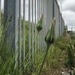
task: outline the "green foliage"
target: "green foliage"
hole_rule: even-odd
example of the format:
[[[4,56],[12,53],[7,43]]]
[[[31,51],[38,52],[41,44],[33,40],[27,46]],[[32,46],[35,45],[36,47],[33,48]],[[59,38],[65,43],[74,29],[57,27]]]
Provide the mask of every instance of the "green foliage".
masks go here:
[[[50,72],[48,73],[53,75],[54,71],[55,73],[57,69],[59,72],[59,69],[61,69],[62,66],[63,68],[64,61],[62,61],[63,59],[63,53],[61,49],[54,44],[52,44],[49,49],[47,57],[42,71],[41,75],[45,75],[46,73]],[[62,57],[61,58],[61,56],[62,56]],[[63,63],[63,64],[62,65],[62,63]],[[52,71],[53,71],[53,72],[52,73]],[[58,75],[58,74],[57,73],[57,75]],[[44,73],[45,73],[45,74],[44,74]]]
[[[50,75],[51,74],[54,75],[54,71],[56,75],[56,70],[57,71],[59,72],[57,75],[61,72],[60,71],[61,69],[65,69],[69,68],[74,67],[75,59],[74,55],[75,53],[74,48],[74,44],[75,44],[73,39],[72,41],[70,37],[67,36],[69,35],[66,36],[65,37],[63,36],[56,40],[54,44],[52,45],[51,46],[48,52],[47,58],[46,59],[45,64],[43,68],[42,73],[41,75],[46,75],[47,74],[48,75],[48,71]],[[70,44],[70,46],[67,45]],[[66,62],[65,60],[66,58]],[[65,63],[66,63],[66,64],[65,65]]]
[[[67,54],[66,62],[66,66],[70,68],[74,67],[74,50],[73,41],[71,39],[68,45]]]
[[[49,50],[48,55],[46,61],[47,59],[47,66],[50,68],[59,68],[59,66],[60,62],[58,60],[60,59],[61,51],[59,48],[53,45],[53,47],[52,45],[50,49]]]
[[[54,44],[62,50],[66,50],[68,45],[67,44],[66,40],[65,42],[63,38],[58,40],[55,42],[56,43]]]
[[[21,67],[18,68],[17,66],[14,70],[15,63],[15,59],[16,53],[15,52],[11,53],[11,49],[9,45],[10,45],[10,42],[8,38],[6,38],[7,40],[5,42],[4,38],[5,40],[5,35],[8,29],[8,28],[10,25],[12,18],[12,16],[9,16],[6,23],[5,28],[3,28],[2,34],[0,38],[0,75],[18,75],[19,71]],[[12,40],[12,39],[11,38],[11,40]]]
[[[75,41],[75,34],[73,35],[71,35],[71,39]]]
[[[21,65],[21,66],[15,68],[17,69],[14,69],[15,61],[14,62],[16,53],[11,54],[10,51],[9,45],[8,47],[9,41],[6,46],[4,43],[4,41],[5,31],[8,31],[7,30],[7,29],[6,27],[6,30],[4,30],[4,32],[2,32],[2,35],[0,39],[0,75],[19,75],[20,71],[19,73],[20,69],[24,68],[22,67],[23,65],[23,63],[25,63],[25,69],[26,67],[25,72],[26,70],[25,74],[28,75],[37,75],[41,66],[44,56],[46,51],[44,49],[43,52],[35,52],[35,56],[34,54],[35,58],[34,58],[35,60],[33,65],[32,59],[32,57],[30,61],[29,62],[28,55],[28,51],[29,47],[28,49],[29,45],[28,47],[29,41],[29,30],[28,32],[29,28],[29,24],[28,26],[29,22],[27,21],[25,21],[25,42],[26,40],[25,45],[26,51],[25,49],[26,57],[25,62],[22,62]],[[52,71],[52,69],[54,73],[56,69],[57,70],[61,69],[61,66],[63,69],[65,65],[64,65],[66,62],[66,67],[74,67],[74,51],[73,46],[75,46],[74,38],[75,38],[74,36],[70,38],[72,39],[74,40],[69,42],[67,42],[71,39],[69,38],[68,40],[66,37],[67,36],[63,37],[62,37],[56,40],[54,44],[53,43],[49,49],[47,57],[42,71],[41,75],[44,75],[45,72]],[[53,40],[55,40],[51,38],[54,38],[54,31],[53,31],[55,23],[55,20],[54,20],[51,28],[51,26],[50,26],[49,30],[46,36],[45,41],[49,43]],[[42,25],[42,21],[43,17],[42,15],[40,22],[39,20],[38,25]],[[40,31],[42,28],[42,26],[40,26],[36,28],[38,29],[36,30]],[[8,27],[10,23],[9,21],[7,24],[7,26]],[[65,59],[66,57],[66,61],[65,63]],[[36,39],[33,40],[36,41]],[[31,65],[28,64],[32,63],[31,64]],[[30,69],[34,68],[33,69],[33,70]],[[51,74],[51,73],[52,72],[48,73]],[[2,29],[1,32],[3,29],[2,27]],[[36,49],[35,51],[37,51]]]
[[[10,48],[9,48],[8,44],[10,44],[7,40],[7,42],[6,46],[4,41],[5,33],[7,31],[7,27],[4,31],[3,29],[2,35],[0,39],[0,75],[11,74],[12,75],[14,70],[14,60],[15,54],[11,54],[10,52]],[[8,20],[12,18],[10,17],[9,17],[6,24],[8,27],[11,21]]]
[[[44,56],[45,53],[43,52],[36,54],[35,63],[35,69],[33,74],[36,75],[37,75],[42,64],[42,63]]]

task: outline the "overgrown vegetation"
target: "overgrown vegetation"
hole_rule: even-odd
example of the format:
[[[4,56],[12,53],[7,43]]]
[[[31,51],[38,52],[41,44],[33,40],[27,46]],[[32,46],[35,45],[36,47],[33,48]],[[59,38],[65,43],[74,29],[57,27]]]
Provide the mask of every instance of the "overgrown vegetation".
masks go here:
[[[1,26],[2,27],[1,37],[0,37],[0,75],[10,74],[13,75],[16,72],[14,71],[14,59],[15,59],[15,53],[13,53],[11,54],[9,45],[10,44],[8,40],[6,45],[5,45],[4,38],[5,38],[5,32],[7,31],[7,28],[6,29],[3,29],[3,25]],[[12,18],[10,17],[8,18],[6,25],[9,25],[11,21]],[[3,20],[3,19],[2,19]],[[9,20],[10,20],[10,21]],[[3,23],[2,23],[3,24]]]
[[[61,71],[65,70],[74,69],[75,65],[75,42],[73,38],[72,40],[73,36],[72,35],[72,39],[71,37],[68,33],[66,36],[63,36],[56,40],[54,44],[50,47],[46,60],[44,67],[42,71],[42,74],[40,75],[51,75],[49,74],[53,75],[57,75],[61,73]]]
[[[59,73],[63,70],[74,69],[75,67],[75,35],[71,35],[66,33],[67,34],[63,33],[66,35],[62,36],[56,40],[55,39],[55,43],[52,44],[49,49],[48,54],[46,58],[46,60],[42,70],[41,75],[56,75],[61,74]],[[1,34],[0,43],[0,75],[6,75],[4,74],[11,75],[18,75],[19,73],[20,67],[18,67],[15,69],[14,70],[14,65],[15,55],[16,53],[11,54],[10,51],[10,49],[8,45],[9,43],[8,44],[4,46],[4,35],[6,34]],[[41,66],[44,56],[45,52],[43,49],[43,52],[36,53],[35,55],[36,55],[33,69],[32,71],[32,67],[33,66],[29,67],[31,65],[26,66],[25,72],[26,70],[26,75],[37,75]],[[25,25],[26,30],[25,31],[26,35],[25,33],[26,37],[26,46],[25,44],[26,48],[26,57],[27,55],[26,62],[24,63],[28,64],[28,32],[29,34],[28,29],[28,21],[25,21],[26,27]],[[2,17],[2,24],[2,26],[4,22],[3,21],[4,21]],[[32,63],[31,61],[30,63]]]

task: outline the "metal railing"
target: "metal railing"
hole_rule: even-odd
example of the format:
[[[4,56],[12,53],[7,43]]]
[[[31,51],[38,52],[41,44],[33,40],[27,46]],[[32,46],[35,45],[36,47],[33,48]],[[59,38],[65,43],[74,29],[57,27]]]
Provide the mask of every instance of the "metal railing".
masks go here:
[[[18,65],[19,67],[21,63],[24,62],[23,65],[24,69],[26,68],[27,60],[28,58],[28,62],[29,64],[27,66],[31,63],[33,63],[34,65],[35,61],[35,58],[37,54],[43,51],[45,52],[44,49],[46,49],[46,44],[44,40],[46,34],[48,30],[49,25],[52,20],[52,19],[54,16],[57,22],[56,29],[57,27],[56,32],[57,34],[55,35],[59,34],[58,37],[63,34],[64,26],[64,22],[60,13],[60,9],[59,11],[58,5],[57,5],[55,6],[55,2],[57,4],[56,1],[54,0],[5,0],[3,1],[6,3],[1,2],[2,1],[4,0],[1,0],[0,1],[0,27],[1,25],[1,11],[3,14],[2,10],[4,10],[4,19],[5,17],[4,21],[10,16],[12,16],[12,21],[10,25],[11,31],[9,35],[7,36],[8,38],[14,34],[15,34],[14,39],[13,37],[14,42],[12,42],[12,49],[14,44],[14,49],[16,53],[15,62],[15,69]],[[38,23],[38,22],[42,15],[43,15],[43,28],[39,34],[38,35],[37,32],[36,26]],[[4,8],[2,8],[1,9],[2,5],[4,5]],[[35,41],[36,35],[37,34],[37,39]],[[57,6],[57,10],[58,9],[57,11],[55,7],[56,7]],[[58,24],[58,21],[62,21],[60,22]],[[60,30],[57,30],[58,29]],[[61,32],[58,32],[59,31]]]

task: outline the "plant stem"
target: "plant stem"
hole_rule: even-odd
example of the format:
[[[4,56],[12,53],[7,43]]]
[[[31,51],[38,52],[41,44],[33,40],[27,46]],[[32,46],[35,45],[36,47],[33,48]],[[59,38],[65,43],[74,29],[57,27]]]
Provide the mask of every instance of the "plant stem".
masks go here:
[[[46,57],[48,53],[49,48],[51,44],[48,44],[47,42],[47,48],[43,61],[40,69],[38,75],[40,75],[41,72],[45,61]]]

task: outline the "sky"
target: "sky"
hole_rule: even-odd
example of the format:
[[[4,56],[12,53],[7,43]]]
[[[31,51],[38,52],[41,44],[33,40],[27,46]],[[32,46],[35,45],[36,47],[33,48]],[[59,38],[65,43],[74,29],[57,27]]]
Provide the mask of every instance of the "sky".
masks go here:
[[[61,12],[66,25],[68,26],[68,30],[72,30],[71,29],[75,30],[75,0],[57,0],[60,7]],[[28,10],[28,2],[26,5],[26,10],[27,12]],[[3,1],[5,0],[2,0],[2,4],[1,2],[2,5],[1,5],[3,9]],[[29,14],[26,12],[26,16],[27,15]],[[27,1],[28,1],[29,0],[27,0]]]
[[[75,0],[58,0],[58,1],[62,15],[67,26],[68,26],[68,30],[69,30],[73,29],[75,32]]]

